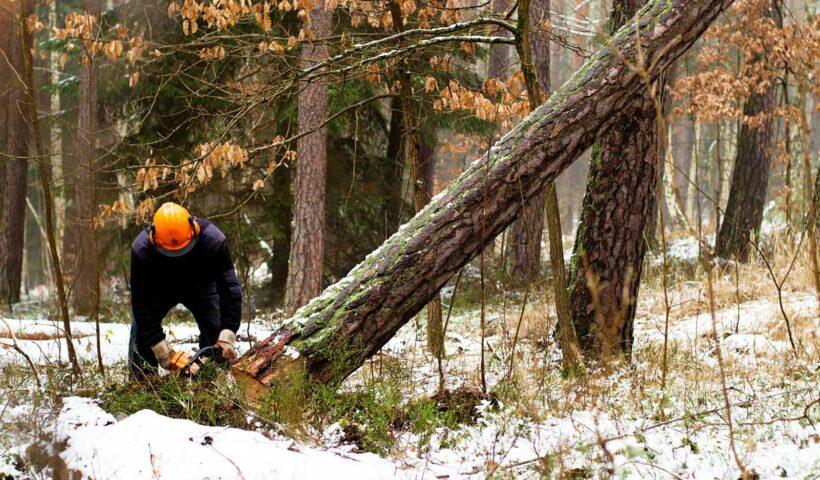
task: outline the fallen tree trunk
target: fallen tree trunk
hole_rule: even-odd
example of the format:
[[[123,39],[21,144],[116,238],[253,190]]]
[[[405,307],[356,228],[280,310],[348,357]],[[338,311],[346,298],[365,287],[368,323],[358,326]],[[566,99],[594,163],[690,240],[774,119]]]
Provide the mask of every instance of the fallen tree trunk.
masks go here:
[[[286,372],[299,371],[318,381],[340,382],[372,356],[445,285],[452,276],[518,217],[522,204],[538,195],[617,119],[617,114],[646,86],[635,71],[638,37],[641,41],[641,56],[655,75],[676,60],[733,0],[656,0],[640,11],[637,20],[627,24],[563,86],[504,137],[381,246],[342,279],[298,311],[278,332],[255,346],[235,365],[235,373],[269,386]]]

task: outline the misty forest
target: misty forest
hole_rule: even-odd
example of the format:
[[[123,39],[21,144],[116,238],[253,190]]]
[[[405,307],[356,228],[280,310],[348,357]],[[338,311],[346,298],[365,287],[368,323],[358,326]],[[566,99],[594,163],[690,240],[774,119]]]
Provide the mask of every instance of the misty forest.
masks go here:
[[[193,479],[715,479],[820,478],[820,127],[820,19],[816,0],[0,0],[0,480]]]

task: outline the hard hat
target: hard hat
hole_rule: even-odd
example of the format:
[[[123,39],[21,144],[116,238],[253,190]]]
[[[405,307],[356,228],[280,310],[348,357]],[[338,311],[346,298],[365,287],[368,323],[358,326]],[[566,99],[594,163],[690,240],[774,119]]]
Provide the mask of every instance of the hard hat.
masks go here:
[[[158,209],[153,218],[153,222],[149,230],[149,239],[159,252],[170,257],[178,257],[184,255],[192,250],[201,229],[196,221],[184,207],[172,202],[166,202]]]

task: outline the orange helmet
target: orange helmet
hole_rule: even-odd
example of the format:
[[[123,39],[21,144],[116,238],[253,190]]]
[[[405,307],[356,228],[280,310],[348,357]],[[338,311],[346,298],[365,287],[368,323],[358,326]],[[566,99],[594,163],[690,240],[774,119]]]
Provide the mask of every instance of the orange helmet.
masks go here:
[[[176,257],[186,254],[194,247],[200,228],[196,221],[184,207],[172,202],[166,202],[158,209],[153,218],[153,222],[149,230],[149,239],[161,253],[167,256]]]

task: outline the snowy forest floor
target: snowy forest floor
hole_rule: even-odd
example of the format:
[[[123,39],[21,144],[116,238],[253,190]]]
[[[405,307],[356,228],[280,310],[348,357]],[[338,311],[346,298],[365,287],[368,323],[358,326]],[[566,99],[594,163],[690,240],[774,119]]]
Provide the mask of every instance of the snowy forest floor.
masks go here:
[[[759,478],[820,478],[820,353],[818,349],[818,303],[800,257],[791,268],[790,252],[771,253],[772,270],[782,286],[782,312],[777,290],[763,262],[715,267],[716,344],[703,273],[693,256],[692,243],[685,240],[672,245],[668,295],[670,304],[666,383],[662,386],[662,363],[666,306],[659,258],[648,259],[638,307],[633,358],[589,367],[584,375],[564,377],[551,333],[555,320],[549,288],[532,292],[522,315],[523,291],[502,291],[497,282],[487,302],[485,356],[488,394],[481,394],[480,309],[468,269],[448,326],[443,375],[448,395],[439,395],[439,367],[425,348],[424,316],[408,323],[380,352],[337,390],[299,382],[275,390],[251,407],[232,376],[212,367],[195,383],[168,375],[145,388],[129,384],[124,363],[129,330],[127,323],[103,323],[100,336],[106,374],[96,373],[96,337],[93,323],[75,322],[72,327],[84,370],[78,378],[70,376],[60,326],[32,304],[0,323],[0,388],[0,479],[35,478],[143,479],[396,478],[739,478],[738,462]],[[241,350],[275,330],[277,321],[261,314],[240,329]],[[191,349],[196,343],[196,326],[190,322],[165,325],[178,349]],[[40,387],[24,357],[10,345],[16,344],[34,362]],[[444,289],[445,317],[453,288]],[[731,430],[721,380],[731,405]],[[788,337],[787,320],[796,344],[793,349]],[[725,376],[721,374],[718,355],[724,360]]]

